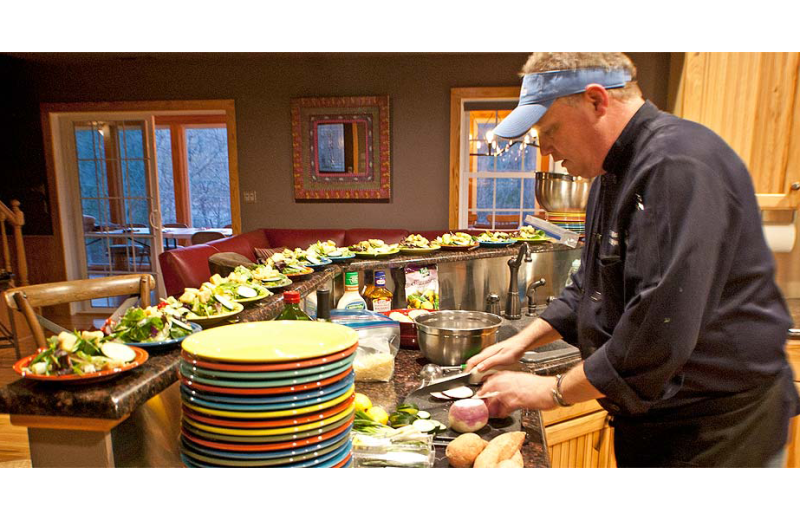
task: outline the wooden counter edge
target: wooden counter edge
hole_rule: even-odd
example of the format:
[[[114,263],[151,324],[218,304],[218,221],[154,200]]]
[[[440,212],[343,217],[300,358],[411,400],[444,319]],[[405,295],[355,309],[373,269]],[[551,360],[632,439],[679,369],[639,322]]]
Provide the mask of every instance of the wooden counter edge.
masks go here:
[[[10,414],[10,421],[12,425],[30,428],[49,429],[72,430],[103,432],[108,432],[128,418],[130,413],[118,419],[107,419],[51,416],[33,415]]]

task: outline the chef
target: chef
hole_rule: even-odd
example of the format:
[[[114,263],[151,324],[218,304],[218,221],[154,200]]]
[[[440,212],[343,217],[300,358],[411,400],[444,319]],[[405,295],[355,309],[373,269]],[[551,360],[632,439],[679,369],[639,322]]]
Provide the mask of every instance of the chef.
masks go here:
[[[481,394],[499,393],[487,401],[494,416],[504,416],[519,408],[545,410],[598,398],[613,418],[617,464],[621,467],[778,467],[784,464],[789,420],[800,412],[800,403],[785,354],[786,330],[793,324],[774,278],[773,257],[765,242],[751,178],[744,163],[722,139],[704,126],[662,112],[644,99],[636,82],[636,69],[628,57],[620,53],[534,53],[525,64],[518,107],[494,129],[494,135],[509,139],[524,135],[532,126],[537,132],[542,155],[551,155],[573,175],[594,179],[587,207],[586,238],[580,269],[562,293],[535,322],[514,337],[490,347],[469,360],[468,368],[486,369],[518,360],[524,352],[560,338],[580,348],[582,361],[561,377],[544,377],[518,372],[501,372],[485,379]]]

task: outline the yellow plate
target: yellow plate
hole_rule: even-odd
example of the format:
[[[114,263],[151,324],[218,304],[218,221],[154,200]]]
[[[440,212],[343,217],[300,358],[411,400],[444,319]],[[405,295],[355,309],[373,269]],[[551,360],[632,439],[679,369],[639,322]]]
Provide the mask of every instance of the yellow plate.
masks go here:
[[[229,318],[233,317],[242,312],[244,308],[243,304],[237,302],[233,302],[234,310],[223,312],[215,315],[203,317],[190,318],[186,316],[186,320],[197,324],[204,328],[221,322]]]
[[[319,357],[337,353],[352,347],[358,340],[358,332],[345,326],[331,323],[307,321],[270,321],[233,324],[202,331],[185,338],[181,348],[190,354],[204,359],[237,363],[263,363],[292,361]]]
[[[211,426],[196,422],[186,416],[182,419],[195,428],[215,433],[242,436],[263,436],[287,434],[301,432],[316,429],[336,422],[354,413],[355,409],[355,402],[344,411],[332,417],[315,422],[296,426],[268,429],[240,429],[222,428]]]
[[[207,415],[247,419],[266,418],[280,417],[296,415],[302,415],[319,411],[332,407],[348,399],[354,392],[354,386],[351,386],[349,391],[342,395],[336,398],[326,402],[301,408],[263,412],[242,412],[224,411],[197,406],[184,401],[183,405],[193,410],[203,413]]]
[[[436,245],[426,248],[400,248],[400,252],[406,254],[425,254],[434,252],[440,250],[442,246]]]

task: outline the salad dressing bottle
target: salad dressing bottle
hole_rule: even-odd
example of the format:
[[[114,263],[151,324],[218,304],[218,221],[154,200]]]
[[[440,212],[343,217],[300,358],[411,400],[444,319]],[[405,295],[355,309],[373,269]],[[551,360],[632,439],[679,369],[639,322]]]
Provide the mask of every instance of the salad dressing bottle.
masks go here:
[[[392,307],[392,299],[393,295],[386,287],[385,272],[381,271],[377,271],[375,274],[375,289],[370,294],[369,302],[371,310],[378,312],[390,311]]]
[[[313,320],[304,312],[300,309],[300,294],[296,291],[284,291],[283,296],[284,308],[278,317],[275,318],[276,321],[281,320],[311,321]]]
[[[364,276],[365,281],[363,289],[361,291],[361,296],[369,303],[371,294],[375,290],[374,275],[374,271],[370,270],[369,271],[365,271]]]
[[[352,310],[367,310],[367,305],[365,300],[359,293],[358,272],[346,272],[344,276],[345,292],[337,304],[337,309]]]

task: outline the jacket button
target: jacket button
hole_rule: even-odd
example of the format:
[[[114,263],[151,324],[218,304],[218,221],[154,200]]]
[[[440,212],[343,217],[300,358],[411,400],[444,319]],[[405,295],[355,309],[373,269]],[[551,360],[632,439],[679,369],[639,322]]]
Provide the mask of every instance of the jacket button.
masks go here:
[[[602,299],[602,295],[600,292],[596,291],[594,291],[592,295],[589,297],[594,301],[599,301]]]

